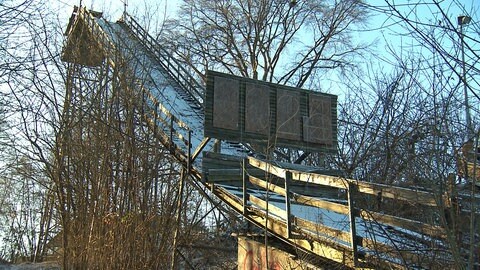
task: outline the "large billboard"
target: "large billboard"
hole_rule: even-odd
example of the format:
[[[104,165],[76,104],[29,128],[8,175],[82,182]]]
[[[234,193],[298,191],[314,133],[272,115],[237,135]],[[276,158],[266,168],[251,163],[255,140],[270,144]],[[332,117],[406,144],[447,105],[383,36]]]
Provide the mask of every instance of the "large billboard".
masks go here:
[[[205,136],[214,138],[272,146],[295,148],[307,151],[331,151],[336,149],[337,141],[337,96],[329,94],[312,91],[240,77],[212,71],[207,71],[207,86],[205,100]]]

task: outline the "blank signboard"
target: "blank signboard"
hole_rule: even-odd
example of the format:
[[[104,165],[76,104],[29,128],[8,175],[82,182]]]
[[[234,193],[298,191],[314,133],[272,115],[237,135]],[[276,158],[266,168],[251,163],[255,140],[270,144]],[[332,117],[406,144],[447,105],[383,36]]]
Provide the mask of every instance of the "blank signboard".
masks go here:
[[[215,79],[213,107],[213,126],[215,127],[228,129],[233,130],[237,130],[239,126],[238,124],[239,120],[239,115],[238,111],[239,105],[239,81],[228,78],[220,77],[216,76]]]
[[[300,94],[301,93],[282,89],[278,89],[276,102],[277,106],[276,115],[276,135],[280,138],[295,140],[301,140],[300,118],[301,120],[300,107]]]
[[[270,125],[270,106],[269,102],[270,98],[270,87],[260,84],[246,83],[245,96],[245,131],[259,134],[267,136],[269,135]]]
[[[207,71],[207,86],[205,98],[205,136],[220,139],[252,143],[263,145],[271,145],[301,149],[309,151],[336,151],[337,116],[336,112],[337,96],[327,94],[235,76],[212,71]]]
[[[303,126],[304,141],[312,143],[328,144],[328,145],[333,143],[332,132],[332,109],[331,102],[329,98],[321,95],[309,94],[309,115],[304,117]]]

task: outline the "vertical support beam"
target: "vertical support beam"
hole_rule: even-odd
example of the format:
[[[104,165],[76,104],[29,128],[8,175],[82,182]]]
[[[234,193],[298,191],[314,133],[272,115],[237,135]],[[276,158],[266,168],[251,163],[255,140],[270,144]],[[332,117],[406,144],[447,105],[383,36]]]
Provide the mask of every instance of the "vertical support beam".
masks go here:
[[[292,225],[291,222],[291,214],[290,195],[290,190],[289,192],[290,183],[292,179],[292,174],[290,171],[286,171],[285,186],[285,203],[287,218],[286,216],[287,233],[287,237],[290,238],[291,238]]]
[[[192,154],[191,152],[192,146],[191,142],[192,132],[191,130],[188,130],[188,137],[187,154],[187,174],[190,174],[191,170]]]
[[[170,270],[174,270],[176,265],[176,255],[177,255],[176,251],[178,243],[178,237],[180,225],[181,213],[183,197],[183,193],[185,182],[186,177],[188,177],[188,173],[186,173],[185,169],[182,169],[181,175],[180,178],[179,189],[177,198],[176,219],[176,227],[175,227],[173,243],[171,259],[171,265]]]
[[[357,241],[356,231],[355,218],[356,214],[354,200],[354,195],[356,187],[353,183],[349,182],[348,183],[348,191],[347,189],[348,198],[349,216],[350,226],[351,244],[354,267],[358,265]]]
[[[476,232],[478,232],[478,223],[476,220],[476,200],[477,178],[478,172],[477,163],[479,144],[479,140],[478,135],[475,139],[474,153],[475,153],[474,157],[472,175],[472,179],[470,179],[471,184],[470,201],[471,199],[470,206],[470,214],[469,235],[470,241],[468,265],[468,269],[474,269],[478,261],[479,251],[478,245],[476,248],[475,245],[479,243],[475,239]]]
[[[473,138],[474,134],[472,127],[470,111],[468,99],[468,84],[466,78],[466,67],[465,63],[464,36],[463,26],[471,22],[471,18],[467,16],[459,16],[458,19],[458,23],[460,26],[460,41],[461,45],[462,67],[462,76],[461,80],[463,81],[464,89],[464,96],[465,112],[467,131],[466,136],[467,136],[466,140]]]
[[[154,117],[153,132],[155,136],[157,135],[158,121],[158,101],[154,100],[156,101],[152,101],[154,102]]]
[[[173,124],[174,126],[174,120],[172,116],[169,117],[171,117],[170,120],[171,118],[170,125],[170,153],[173,154],[174,152],[174,146],[173,135],[174,129]]]
[[[247,183],[249,181],[249,177],[247,171],[247,166],[249,163],[248,158],[244,158],[242,161],[242,180],[243,200],[243,214],[244,216],[248,214],[247,212],[248,212],[247,208],[248,202]]]

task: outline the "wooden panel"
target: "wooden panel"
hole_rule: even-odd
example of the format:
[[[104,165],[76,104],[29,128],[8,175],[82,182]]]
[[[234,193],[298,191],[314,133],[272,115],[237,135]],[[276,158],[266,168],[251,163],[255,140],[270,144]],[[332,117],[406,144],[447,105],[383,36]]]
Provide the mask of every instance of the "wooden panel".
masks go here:
[[[322,224],[313,222],[302,218],[295,217],[294,222],[297,226],[297,228],[305,232],[309,233],[311,237],[318,238],[322,238],[322,240],[333,243],[340,244],[336,242],[339,240],[345,242],[341,245],[347,247],[351,240],[350,233],[340,230],[326,226]]]
[[[269,102],[270,96],[270,87],[263,85],[250,83],[246,83],[246,87],[245,116],[245,132],[251,132],[256,133],[268,136],[270,128],[270,106]]]
[[[291,199],[296,202],[305,205],[321,208],[342,214],[348,214],[349,210],[347,206],[337,203],[330,202],[323,200],[294,193],[291,195]],[[280,195],[286,197],[286,190],[283,188],[271,183],[266,184],[268,182],[253,176],[249,179],[251,183]]]
[[[273,204],[269,203],[268,202],[257,197],[252,195],[249,195],[249,201],[254,204],[267,211],[268,208],[268,214],[270,215],[272,214],[284,220],[286,220],[286,210],[282,209],[278,207]]]
[[[286,190],[283,188],[277,185],[271,183],[267,183],[267,182],[257,177],[251,176],[250,176],[249,180],[251,183],[263,188],[267,190],[267,189],[277,194],[281,195],[285,197],[286,195]]]
[[[239,127],[239,84],[238,80],[216,76],[215,77],[214,93],[213,116],[213,126],[215,127],[228,129],[233,130],[237,130]]]
[[[360,181],[356,181],[356,184],[358,187],[359,192],[367,194],[376,195],[380,192],[382,193],[382,197],[410,202],[413,202],[433,207],[437,206],[437,204],[433,193],[405,188],[365,182]],[[354,179],[349,181],[355,181]]]
[[[315,207],[321,208],[338,213],[343,214],[348,214],[349,210],[347,206],[342,204],[336,203],[331,202],[311,197],[307,196],[299,195],[295,194],[291,197],[293,197],[294,201],[298,203]]]
[[[66,43],[62,51],[62,61],[80,64],[81,65],[94,67],[99,66],[102,64],[105,57],[104,52],[102,45],[97,42],[88,28],[82,20],[79,20],[75,25],[73,29],[69,33]]]
[[[360,210],[359,216],[365,220],[370,220],[386,224],[403,228],[420,233],[440,238],[445,238],[446,234],[444,228],[427,224],[417,221],[407,219],[399,217],[388,215],[381,213],[372,212],[370,211]]]
[[[315,143],[319,143],[329,145],[333,145],[332,118],[332,109],[331,102],[330,98],[316,94],[309,94],[309,116],[303,118],[303,124],[304,140],[308,142]]]
[[[297,92],[290,91],[283,89],[277,89],[277,107],[276,114],[277,118],[276,125],[276,135],[280,138],[296,140],[301,140],[300,99],[300,94]]]

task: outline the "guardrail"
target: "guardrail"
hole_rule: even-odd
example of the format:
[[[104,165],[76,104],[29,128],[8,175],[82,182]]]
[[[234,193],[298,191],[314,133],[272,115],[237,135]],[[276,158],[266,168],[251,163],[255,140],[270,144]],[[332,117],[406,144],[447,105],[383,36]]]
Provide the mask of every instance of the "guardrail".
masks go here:
[[[142,27],[131,16],[126,13],[124,13],[120,22],[123,22],[146,48],[154,55],[157,61],[174,80],[180,85],[181,89],[186,90],[195,103],[201,108],[203,108],[204,87],[187,71],[181,63],[180,63],[166,50]]]
[[[212,153],[207,153],[204,157],[205,180],[213,184],[239,187],[243,194],[237,200],[237,210],[246,217],[261,217],[276,225],[272,227],[273,232],[298,245],[298,239],[308,239],[327,244],[330,251],[326,257],[334,261],[352,266],[367,265],[373,261],[394,267],[402,268],[406,265],[427,266],[428,269],[433,265],[447,265],[451,263],[446,246],[447,238],[445,229],[441,226],[429,224],[395,215],[390,215],[374,210],[362,209],[359,199],[368,196],[379,202],[386,198],[393,204],[402,202],[417,206],[420,211],[437,207],[436,198],[432,193],[404,188],[371,183],[285,168],[253,157],[242,158]],[[332,227],[310,218],[300,217],[292,209],[292,205],[301,205],[321,210],[322,213],[330,212],[337,216],[343,216],[345,221],[344,228]],[[298,183],[308,183],[310,189],[337,188],[343,199],[328,199],[302,195]],[[436,260],[425,260],[426,254],[441,256]],[[397,245],[401,239],[410,245],[410,249]],[[367,233],[367,225],[383,231]],[[411,246],[420,245],[424,250],[413,250]],[[310,244],[302,248],[310,249]],[[263,192],[263,196],[254,195]],[[283,202],[279,202],[279,198],[283,197]],[[381,242],[378,238],[383,238]]]
[[[192,131],[187,124],[176,117],[167,109],[146,89],[142,88],[145,103],[143,115],[145,119],[150,126],[150,129],[160,138],[163,143],[177,159],[186,165],[189,171],[191,166],[192,156],[192,145],[191,141]]]
[[[335,244],[347,243],[355,265],[358,263],[360,257],[364,257],[364,251],[372,255],[376,252],[387,253],[398,260],[406,260],[409,264],[422,265],[425,255],[412,250],[406,250],[377,240],[373,238],[358,235],[355,218],[358,217],[364,220],[390,228],[396,227],[398,231],[403,230],[403,237],[411,238],[415,241],[425,241],[446,240],[446,234],[443,227],[432,225],[417,221],[358,208],[356,200],[357,194],[375,195],[379,201],[384,198],[412,203],[429,207],[438,206],[432,193],[391,186],[376,184],[331,176],[285,169],[257,159],[250,157],[243,161],[243,207],[253,204],[265,209],[266,201],[251,197],[246,188],[246,181],[264,189],[285,197],[285,209],[269,208],[277,215],[284,218],[289,237],[294,226],[311,237],[318,237],[319,231],[329,243],[334,239]],[[310,221],[300,219],[292,214],[290,207],[291,202],[323,209],[347,216],[349,221],[349,232],[343,231]],[[337,188],[345,191],[347,195],[347,204],[343,204],[306,196],[289,192],[289,186],[293,181],[298,181]],[[263,170],[267,174],[284,180],[284,187],[273,184],[268,181],[254,177],[248,176],[248,166]],[[443,252],[440,247],[434,252]],[[438,263],[448,263],[448,259],[444,261]],[[422,234],[425,239],[416,234]],[[362,254],[357,250],[362,249]]]

